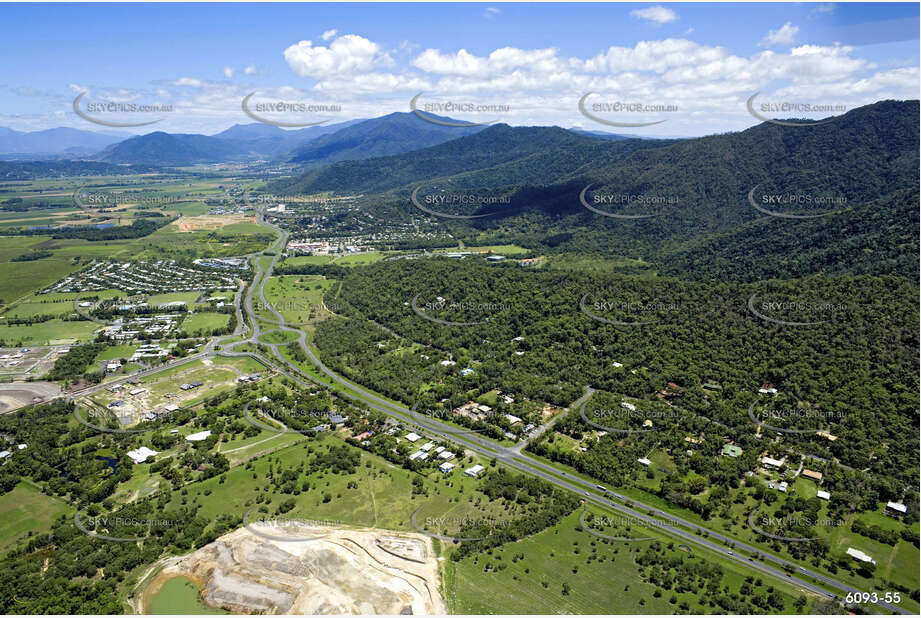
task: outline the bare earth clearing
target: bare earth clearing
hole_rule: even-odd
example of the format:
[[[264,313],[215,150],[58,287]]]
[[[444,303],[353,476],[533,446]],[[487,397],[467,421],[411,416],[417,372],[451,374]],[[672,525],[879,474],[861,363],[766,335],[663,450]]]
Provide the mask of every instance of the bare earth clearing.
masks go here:
[[[61,391],[60,386],[54,383],[44,382],[30,382],[26,383],[12,383],[0,384],[0,413],[9,412],[24,406],[30,405],[38,401],[44,401],[58,396]]]
[[[256,217],[237,214],[215,216],[203,215],[198,216],[182,217],[176,221],[179,231],[183,232],[201,230],[215,230],[232,224],[243,223],[254,223]]]
[[[184,576],[198,583],[203,588],[203,599],[206,604],[239,613],[310,614],[446,614],[448,609],[439,594],[439,568],[429,538],[423,535],[399,533],[375,529],[347,529],[298,523],[252,523],[226,535],[166,567],[158,574],[144,592],[143,610],[147,612],[150,598],[172,577]]]

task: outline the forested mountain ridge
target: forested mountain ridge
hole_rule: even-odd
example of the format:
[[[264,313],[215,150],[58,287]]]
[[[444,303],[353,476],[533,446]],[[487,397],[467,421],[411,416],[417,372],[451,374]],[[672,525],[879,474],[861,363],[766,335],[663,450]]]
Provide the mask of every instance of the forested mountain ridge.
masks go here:
[[[160,131],[130,138],[108,147],[97,155],[100,160],[113,163],[126,163],[160,165],[185,165],[226,160],[238,153],[238,146],[232,142],[215,137],[195,134],[172,134]]]
[[[451,182],[450,177],[458,176],[454,183],[470,186],[493,187],[504,185],[542,184],[571,175],[573,171],[603,166],[642,148],[649,148],[675,141],[633,139],[611,140],[577,133],[556,127],[512,127],[499,123],[467,137],[459,137],[438,145],[397,155],[342,162],[310,171],[290,181],[281,181],[275,185],[275,192],[306,193],[333,191],[387,192],[428,180]]]
[[[357,160],[398,154],[423,148],[479,132],[483,128],[479,126],[465,127],[445,126],[425,121],[412,113],[395,112],[381,117],[361,121],[330,134],[318,138],[293,151],[290,157],[291,162],[304,165],[308,169],[345,160]],[[444,121],[452,119],[431,114],[433,118]]]
[[[553,127],[512,127],[496,124],[476,134],[399,155],[346,162],[311,171],[286,183],[288,191],[303,193],[344,190],[385,192],[402,189],[424,180],[450,181],[452,176],[481,171],[475,186],[486,188],[515,184],[525,186],[537,183],[546,186],[560,184],[573,180],[600,183],[600,188],[616,184],[619,191],[656,190],[664,187],[683,194],[693,186],[702,198],[730,188],[747,191],[757,184],[792,176],[804,182],[819,181],[808,186],[813,190],[848,187],[843,182],[854,177],[855,166],[864,165],[858,199],[883,196],[886,187],[915,176],[918,159],[918,101],[885,101],[853,110],[824,125],[793,128],[764,123],[741,132],[678,140],[604,140]],[[514,162],[520,161],[518,183],[508,174],[487,175],[486,171]],[[547,167],[534,171],[530,164],[536,159],[556,160],[556,170]],[[829,175],[826,181],[816,174]]]
[[[440,221],[443,226],[465,242],[517,243],[540,251],[593,253],[642,259],[671,274],[694,277],[725,276],[746,281],[764,277],[792,277],[815,273],[899,273],[916,279],[917,193],[919,101],[885,101],[855,109],[815,127],[787,127],[765,122],[745,131],[683,140],[599,140],[556,128],[492,126],[474,135],[403,155],[340,163],[312,171],[276,186],[276,192],[312,193],[321,191],[378,193],[378,216],[419,215],[408,197],[417,186],[424,193],[447,191],[509,196],[509,205],[469,210],[463,214],[497,213],[493,216],[471,221]],[[595,206],[612,214],[651,215],[641,219],[621,219],[591,212],[580,203],[580,194],[591,185],[584,197],[638,196],[643,199],[617,206]],[[776,196],[799,198],[808,203],[755,208]],[[772,216],[763,210],[794,217]]]
[[[660,271],[665,274],[694,278],[721,277],[749,281],[772,277],[791,278],[821,273],[826,275],[857,274],[897,274],[918,282],[918,266],[919,188],[900,190],[828,217],[797,222],[786,221],[771,217],[763,217],[742,225],[728,233],[703,237],[699,242],[681,247],[662,256]]]

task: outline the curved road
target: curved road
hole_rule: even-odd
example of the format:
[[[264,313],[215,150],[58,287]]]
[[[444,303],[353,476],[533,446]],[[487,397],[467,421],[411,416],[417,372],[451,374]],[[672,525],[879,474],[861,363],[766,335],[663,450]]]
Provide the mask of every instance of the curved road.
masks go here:
[[[615,492],[598,490],[594,483],[573,476],[529,456],[520,453],[524,443],[508,449],[483,438],[458,435],[454,427],[432,419],[423,420],[413,416],[408,408],[387,400],[376,393],[348,380],[328,368],[306,344],[306,332],[286,325],[284,318],[264,297],[264,288],[289,236],[288,232],[264,221],[263,209],[257,208],[257,222],[276,230],[280,235],[270,248],[275,254],[265,270],[259,262],[259,254],[250,255],[256,271],[251,285],[243,296],[243,283],[235,299],[237,315],[237,328],[232,336],[239,336],[245,329],[250,337],[228,345],[224,350],[215,352],[214,348],[223,338],[214,339],[199,353],[101,385],[68,394],[72,399],[125,380],[148,375],[191,361],[216,355],[230,357],[249,356],[306,388],[329,386],[302,371],[282,356],[279,346],[291,343],[275,344],[262,343],[257,339],[263,333],[253,307],[253,299],[256,293],[263,307],[277,318],[278,330],[297,334],[295,340],[312,363],[333,382],[347,390],[337,390],[338,395],[355,400],[402,422],[501,462],[508,467],[545,480],[559,487],[582,495],[584,500],[624,514],[686,541],[722,555],[724,559],[734,561],[818,595],[841,600],[838,596],[803,578],[809,578],[829,588],[843,592],[860,592],[836,580],[699,525]],[[259,344],[271,349],[280,365],[254,352],[235,352],[232,348],[244,344]],[[877,604],[892,613],[908,615],[913,613],[883,601]],[[759,560],[739,553],[739,549],[759,556]],[[642,511],[627,507],[626,503],[637,504]],[[796,576],[783,571],[783,566],[792,569]],[[590,388],[579,402],[592,394]],[[252,329],[243,319],[248,318]]]
[[[507,448],[496,445],[485,439],[458,435],[453,427],[433,419],[424,421],[411,415],[410,410],[404,406],[391,402],[330,370],[307,345],[305,331],[286,326],[284,318],[265,300],[264,287],[278,258],[278,250],[261,280],[250,289],[245,306],[252,316],[256,338],[259,328],[252,310],[252,297],[257,287],[260,301],[278,320],[279,330],[295,333],[300,347],[315,366],[335,383],[353,392],[341,391],[337,394],[358,401],[403,422],[497,460],[511,468],[543,479],[559,487],[581,494],[588,501],[638,519],[691,543],[704,547],[750,568],[772,576],[824,597],[842,599],[825,589],[803,578],[809,578],[831,589],[843,592],[861,592],[826,575],[806,569],[798,564],[767,553],[762,550],[628,497],[609,491],[600,492],[593,483],[570,475],[520,452],[523,445]],[[267,344],[283,364],[312,381],[311,377],[289,363],[279,352],[278,346],[287,344]],[[878,605],[894,613],[912,616],[912,612],[881,600]],[[275,246],[282,245],[290,234],[274,225],[266,224],[281,234]],[[739,550],[758,555],[760,559],[738,554]],[[644,512],[629,507],[622,503],[638,504]],[[584,401],[592,393],[589,389],[578,402]],[[796,576],[786,571],[782,567],[790,568]]]

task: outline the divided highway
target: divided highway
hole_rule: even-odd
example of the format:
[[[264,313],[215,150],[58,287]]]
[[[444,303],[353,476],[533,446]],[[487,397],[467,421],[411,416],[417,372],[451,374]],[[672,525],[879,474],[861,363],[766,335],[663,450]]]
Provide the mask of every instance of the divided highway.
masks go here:
[[[290,363],[281,353],[279,346],[288,344],[269,344],[258,341],[260,335],[271,331],[262,331],[253,306],[256,295],[262,306],[277,318],[278,330],[295,334],[295,340],[313,364],[339,388],[336,394],[356,401],[430,434],[455,443],[489,458],[494,458],[510,468],[545,480],[561,488],[580,494],[586,501],[608,508],[666,532],[684,541],[708,549],[749,568],[795,585],[802,589],[825,597],[842,599],[827,591],[860,592],[834,579],[801,566],[631,498],[606,490],[602,492],[594,483],[578,478],[522,453],[523,443],[507,448],[482,437],[459,432],[457,428],[434,419],[420,418],[404,406],[394,403],[338,374],[327,367],[307,345],[305,332],[286,325],[284,318],[264,297],[265,284],[285,246],[290,233],[264,221],[263,211],[257,208],[257,221],[278,232],[279,236],[271,248],[274,253],[268,267],[263,270],[258,254],[249,256],[255,268],[253,283],[243,294],[243,283],[234,300],[238,326],[232,336],[250,333],[246,339],[227,345],[224,350],[214,351],[223,338],[214,339],[199,353],[112,381],[66,394],[72,399],[89,394],[114,383],[145,376],[196,360],[218,355],[232,357],[249,356],[305,387],[328,386]],[[232,349],[242,344],[259,344],[271,349],[278,362],[252,352],[236,352]],[[878,605],[892,613],[909,615],[913,613],[881,600]],[[586,393],[569,408],[574,410],[591,395],[593,389],[587,388]],[[739,550],[758,555],[759,559],[740,554]],[[822,584],[824,588],[803,578],[809,578]],[[783,567],[791,569],[794,575],[784,571]],[[638,508],[627,507],[626,503],[634,504]]]
[[[258,332],[258,325],[252,310],[252,295],[257,292],[262,303],[278,320],[279,330],[292,332],[298,335],[297,342],[313,364],[332,381],[345,389],[337,394],[357,401],[410,425],[416,426],[427,432],[499,461],[511,468],[543,479],[557,486],[583,495],[587,501],[615,510],[692,543],[723,555],[724,559],[732,560],[745,566],[796,585],[803,589],[826,597],[840,599],[837,595],[828,592],[828,588],[844,593],[861,592],[828,576],[809,570],[797,564],[670,514],[636,500],[607,490],[601,497],[595,484],[570,475],[520,452],[523,445],[507,448],[497,445],[486,439],[461,433],[454,427],[433,419],[421,419],[404,406],[396,404],[332,371],[318,357],[306,343],[306,332],[285,325],[284,317],[267,302],[264,296],[265,284],[278,258],[276,254],[261,280],[257,277],[258,285],[254,285],[247,296],[246,309],[251,312],[254,328]],[[276,344],[270,346],[279,360],[293,370],[309,379],[314,380],[283,358]],[[878,605],[891,612],[908,615],[913,613],[881,600]],[[279,244],[287,240],[288,233],[275,226],[269,225],[280,233]],[[593,392],[589,389],[571,408],[577,407]],[[627,502],[638,505],[644,512],[630,508],[619,502]],[[759,555],[760,559],[738,554],[739,550]],[[828,587],[824,588],[802,578],[810,578]],[[796,575],[784,571],[783,567],[791,569]]]

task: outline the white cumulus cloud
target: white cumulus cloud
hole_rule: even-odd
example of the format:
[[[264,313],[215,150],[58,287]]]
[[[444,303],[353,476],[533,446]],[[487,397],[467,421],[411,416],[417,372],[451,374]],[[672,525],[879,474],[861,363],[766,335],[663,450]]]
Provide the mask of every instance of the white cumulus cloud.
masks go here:
[[[285,61],[298,76],[318,79],[342,73],[367,73],[380,66],[388,66],[392,61],[377,43],[358,35],[349,34],[338,37],[327,46],[315,45],[310,40],[304,40],[287,48],[284,52]]]
[[[653,22],[658,25],[660,25],[674,21],[678,19],[677,15],[673,10],[659,5],[631,11],[631,16]]]
[[[759,44],[764,47],[794,45],[796,36],[799,31],[799,26],[793,26],[791,22],[786,22],[783,26],[776,30],[770,30],[763,40]]]

